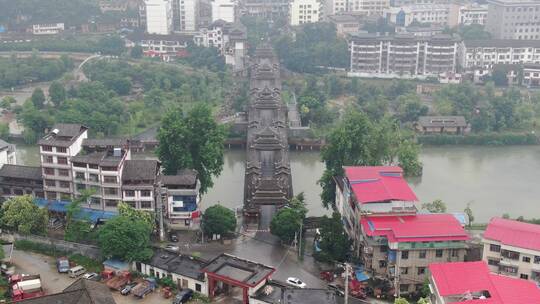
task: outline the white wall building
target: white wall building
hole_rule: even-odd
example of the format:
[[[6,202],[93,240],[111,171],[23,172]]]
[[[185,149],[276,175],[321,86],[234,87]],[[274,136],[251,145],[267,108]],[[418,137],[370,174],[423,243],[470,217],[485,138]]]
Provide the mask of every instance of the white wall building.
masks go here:
[[[155,34],[166,35],[171,33],[173,29],[173,19],[172,2],[169,0],[145,0],[146,12],[146,18],[147,32],[151,34]]]
[[[444,4],[423,4],[421,5],[411,5],[399,7],[393,7],[385,10],[384,14],[387,19],[398,26],[408,26],[415,21],[422,23],[429,23],[433,25],[447,25],[449,21],[450,7]]]
[[[325,17],[338,14],[343,13],[348,11],[348,5],[349,1],[347,0],[327,0],[323,2],[325,3],[323,8]]]
[[[290,20],[290,25],[294,26],[303,24],[307,23],[311,23],[318,22],[322,20],[322,4],[317,0],[294,0],[290,2],[289,8]]]
[[[198,30],[198,26],[199,4],[199,0],[172,0],[173,20],[173,27],[174,31],[185,32],[193,32]]]
[[[211,2],[212,12],[212,22],[220,19],[231,23],[235,21],[235,14],[236,4],[234,0],[215,0]]]
[[[488,0],[488,18],[486,24],[486,30],[491,33],[494,39],[513,39],[536,40],[540,39],[540,23],[538,19],[540,16],[540,2],[536,0]]]
[[[57,34],[63,31],[64,31],[65,27],[64,28],[64,23],[56,23],[52,24],[34,24],[32,27],[32,33],[35,35],[50,35]]]
[[[348,12],[363,13],[370,15],[382,15],[385,9],[388,9],[390,6],[390,0],[349,0],[348,7]]]
[[[459,7],[458,24],[463,25],[471,25],[476,24],[483,25],[486,23],[488,14],[488,6],[486,5],[471,4],[469,5]]]
[[[480,68],[490,70],[496,64],[540,64],[540,40],[502,40],[492,39],[490,40],[475,40],[463,42],[461,49],[461,66],[466,69]]]
[[[8,143],[0,139],[0,167],[4,165],[5,164],[15,165],[16,163],[16,149],[15,145],[11,144]]]

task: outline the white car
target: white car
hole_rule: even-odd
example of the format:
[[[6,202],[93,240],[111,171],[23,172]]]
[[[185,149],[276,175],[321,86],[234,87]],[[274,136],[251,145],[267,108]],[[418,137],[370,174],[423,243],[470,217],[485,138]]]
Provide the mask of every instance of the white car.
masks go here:
[[[165,249],[171,251],[179,251],[179,246],[171,244],[169,244],[165,246]]]
[[[87,273],[82,276],[83,279],[94,280],[96,280],[98,278],[98,274],[96,273]]]
[[[307,285],[299,279],[294,277],[290,277],[288,278],[287,279],[287,283],[293,286],[300,288],[305,288]]]

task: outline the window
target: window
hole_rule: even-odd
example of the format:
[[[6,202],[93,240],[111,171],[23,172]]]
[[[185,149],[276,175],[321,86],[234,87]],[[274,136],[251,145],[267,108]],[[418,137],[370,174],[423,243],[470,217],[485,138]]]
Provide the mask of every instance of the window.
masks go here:
[[[59,153],[66,153],[67,151],[66,147],[56,147],[56,152]]]
[[[520,278],[523,279],[528,280],[528,277],[530,277],[526,274],[520,274]]]
[[[95,164],[89,164],[89,168],[92,169],[99,169],[99,166]]]
[[[511,266],[504,266],[500,265],[499,268],[500,271],[503,272],[513,275],[517,275],[518,269],[517,267]]]
[[[76,176],[75,174],[76,179],[81,180],[85,180],[85,173],[83,172],[76,172]]]
[[[151,195],[151,191],[149,190],[142,190],[141,192],[141,196],[144,197],[150,197]]]
[[[59,184],[60,188],[68,188],[70,187],[70,183],[66,181],[60,181]]]
[[[42,151],[51,152],[52,152],[52,146],[48,146],[44,145],[43,147],[42,145]]]
[[[101,200],[98,198],[93,197],[90,199],[90,203],[94,205],[99,205],[101,204]]]
[[[436,257],[439,258],[443,257],[443,250],[441,249],[437,249],[436,252]]]
[[[136,208],[136,202],[132,201],[128,202],[126,202],[126,204],[133,208]]]
[[[426,250],[422,250],[420,251],[419,252],[419,258],[421,259],[425,259],[427,254]]]
[[[386,253],[388,250],[388,246],[384,245],[380,247],[380,252],[382,253]]]
[[[201,292],[202,288],[200,284],[198,283],[196,283],[195,286],[195,288],[197,292]]]
[[[44,162],[49,163],[53,163],[53,157],[51,156],[47,156],[44,158]]]
[[[135,191],[131,190],[126,190],[125,192],[125,196],[128,197],[135,197]]]
[[[523,256],[522,259],[523,262],[530,263],[531,259],[530,257]]]
[[[65,157],[57,157],[57,163],[60,164],[67,164],[67,158]]]
[[[84,184],[76,184],[76,187],[77,191],[81,191],[85,189],[86,189],[86,185]]]
[[[400,273],[401,275],[405,275],[408,274],[408,267],[400,267]]]
[[[495,266],[499,266],[499,262],[498,260],[488,259],[488,265]]]
[[[86,168],[86,164],[85,163],[81,163],[77,162],[72,164],[74,165],[72,166],[82,168]]]
[[[534,263],[536,264],[540,264],[540,256],[535,256],[534,259]]]
[[[500,252],[501,248],[501,246],[499,245],[490,244],[490,251],[495,252]]]
[[[151,209],[152,207],[152,202],[146,201],[142,201],[144,202],[141,202],[140,206],[142,206],[139,208],[144,209]]]
[[[65,169],[59,169],[58,172],[59,176],[69,176],[69,171]]]
[[[106,200],[105,203],[106,207],[116,207],[118,203],[118,201],[114,200]]]
[[[3,188],[2,190],[4,195],[10,195],[11,193],[11,189],[6,187],[7,188]]]
[[[409,290],[409,284],[400,284],[400,292],[407,293]]]
[[[409,253],[408,251],[402,251],[401,254],[401,259],[408,259]]]
[[[451,257],[458,257],[459,255],[459,250],[457,249],[451,249]]]
[[[104,193],[107,195],[116,195],[118,194],[118,190],[115,188],[104,188]]]
[[[56,185],[56,184],[55,180],[45,180],[45,185],[51,187],[55,187]]]
[[[99,182],[99,178],[97,174],[90,174],[89,177],[89,181],[94,182]]]
[[[115,184],[117,183],[117,178],[114,176],[104,176],[104,183]]]
[[[502,256],[509,259],[515,260],[519,260],[520,255],[519,252],[512,251],[508,250],[501,250],[501,256]]]
[[[44,168],[44,174],[47,175],[53,175],[55,174],[55,170],[52,168]]]
[[[421,275],[425,274],[426,268],[427,267],[418,267],[417,270],[417,274],[420,275]]]
[[[24,193],[22,189],[14,189],[14,194],[17,195],[23,195]]]

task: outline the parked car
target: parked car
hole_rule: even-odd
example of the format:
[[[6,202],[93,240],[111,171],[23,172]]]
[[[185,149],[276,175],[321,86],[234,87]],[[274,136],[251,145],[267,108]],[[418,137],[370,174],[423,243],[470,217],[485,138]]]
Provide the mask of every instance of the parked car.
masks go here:
[[[86,269],[84,267],[80,266],[77,266],[72,268],[68,270],[69,277],[74,278],[75,278],[85,273],[86,273]]]
[[[83,279],[94,280],[96,281],[99,280],[99,275],[97,273],[91,272],[93,273],[87,273],[82,276]]]
[[[165,249],[171,251],[179,251],[180,247],[179,249],[179,246],[173,244],[169,244],[165,246]]]
[[[170,232],[169,235],[170,241],[173,242],[178,242],[178,236],[176,232]]]
[[[135,283],[131,284],[127,284],[121,289],[120,293],[123,295],[128,295],[131,291],[136,285]]]
[[[287,283],[290,285],[300,288],[305,288],[307,285],[299,279],[294,277],[290,277],[288,278],[287,279]]]
[[[332,283],[330,284],[328,284],[328,289],[332,291],[338,296],[344,297],[345,293],[343,288],[342,287]]]
[[[193,296],[193,290],[189,289],[183,289],[176,295],[173,301],[173,304],[180,304],[185,303],[190,300]]]
[[[69,261],[67,257],[59,257],[58,259],[57,257],[56,263],[57,271],[60,273],[66,273],[68,272],[70,268]]]

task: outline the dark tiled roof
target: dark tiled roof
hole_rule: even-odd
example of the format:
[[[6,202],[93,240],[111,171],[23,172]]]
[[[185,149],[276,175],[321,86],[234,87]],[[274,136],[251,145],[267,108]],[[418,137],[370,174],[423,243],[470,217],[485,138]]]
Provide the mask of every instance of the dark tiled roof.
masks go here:
[[[41,297],[21,301],[18,303],[31,304],[116,304],[108,287],[101,283],[83,279],[78,279],[60,293],[48,295]]]
[[[357,32],[349,34],[349,39],[356,41],[370,40],[381,41],[404,41],[408,42],[419,41],[440,42],[457,42],[462,40],[456,35],[440,34],[436,34],[429,36],[416,36],[411,33],[400,33],[392,35],[378,35],[374,33]]]
[[[127,145],[128,144],[128,140],[124,138],[107,138],[105,139],[84,139],[82,145],[88,147],[122,147]]]
[[[0,140],[0,150],[4,150],[4,149],[9,147],[11,145],[5,141],[1,139]]]
[[[43,145],[51,145],[55,146],[66,147],[70,146],[73,141],[88,128],[82,125],[78,124],[67,124],[61,123],[53,126],[52,130],[48,134],[38,141],[38,144]]]
[[[158,172],[159,162],[155,160],[129,160],[126,161],[123,169],[122,178],[123,181],[133,181],[137,180],[142,181],[155,180]]]
[[[162,249],[157,249],[154,253],[149,263],[151,266],[159,268],[167,271],[173,273],[188,277],[202,281],[204,278],[204,274],[201,269],[206,265],[207,261],[189,256],[184,255],[180,255],[176,253],[167,251]]]
[[[528,40],[506,39],[491,39],[487,40],[473,40],[465,41],[464,43],[467,48],[482,47],[497,47],[501,48],[506,47],[512,47],[516,48],[523,47],[540,47],[540,40]]]
[[[332,15],[328,16],[328,19],[333,22],[340,23],[344,23],[359,22],[357,17],[352,15],[346,14],[335,14],[337,15]]]
[[[166,41],[185,42],[189,42],[193,41],[193,35],[185,34],[173,34],[167,35],[151,34],[140,32],[137,32],[130,34],[126,37],[131,41],[138,42],[143,40]]]
[[[420,116],[418,122],[422,127],[466,127],[467,125],[465,118],[462,116]]]
[[[35,167],[18,165],[4,164],[0,170],[0,177],[5,177],[16,178],[36,180],[42,180],[42,176],[41,167]]]
[[[283,293],[283,301],[280,303],[289,304],[336,304],[337,302],[336,296],[334,292],[329,290],[323,289],[306,289],[290,288],[286,288]]]
[[[83,154],[79,154],[75,156],[72,157],[72,162],[78,162],[90,164],[94,164],[99,165],[102,159],[106,156],[107,152],[93,152],[95,153]]]
[[[197,172],[193,170],[182,170],[177,173],[177,175],[165,175],[161,177],[162,184],[165,185],[172,185],[191,186],[196,184],[197,180]]]
[[[223,253],[222,254],[213,259],[205,266],[203,271],[209,274],[216,274],[240,282],[244,283],[250,286],[254,286],[258,284],[263,280],[269,278],[275,270],[275,268],[251,261]]]

